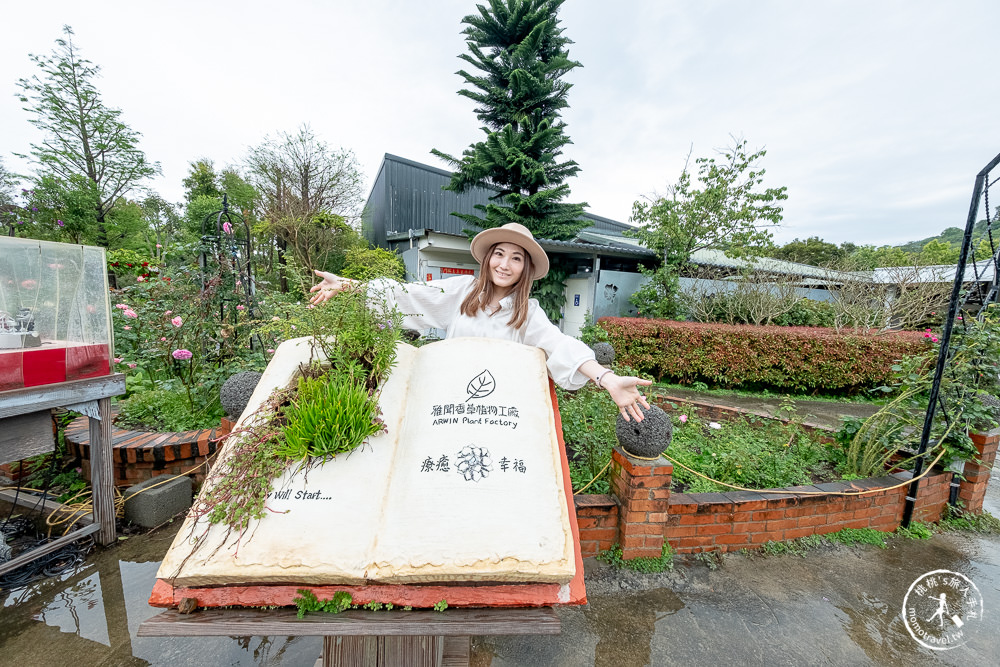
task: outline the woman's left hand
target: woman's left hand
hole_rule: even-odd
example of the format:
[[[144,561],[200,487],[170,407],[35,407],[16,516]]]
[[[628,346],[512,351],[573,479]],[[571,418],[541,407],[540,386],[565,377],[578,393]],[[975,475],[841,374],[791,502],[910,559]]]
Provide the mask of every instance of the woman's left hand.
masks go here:
[[[643,415],[639,405],[648,410],[650,407],[645,398],[638,390],[638,386],[650,386],[653,381],[631,376],[619,376],[609,372],[602,377],[601,384],[608,392],[618,407],[621,414],[626,421],[630,421],[630,417],[640,423],[643,419]]]

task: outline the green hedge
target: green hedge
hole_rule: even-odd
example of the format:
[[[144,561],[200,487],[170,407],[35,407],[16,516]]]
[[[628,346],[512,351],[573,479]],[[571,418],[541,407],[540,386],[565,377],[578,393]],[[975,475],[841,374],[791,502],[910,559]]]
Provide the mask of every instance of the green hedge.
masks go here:
[[[684,383],[699,381],[722,387],[746,386],[775,388],[786,391],[809,392],[816,390],[833,393],[854,393],[886,383],[892,375],[891,366],[904,356],[926,351],[927,342],[919,332],[897,332],[878,335],[849,333],[814,327],[732,325],[629,318],[601,318],[597,324],[609,333],[609,341],[616,350],[616,361],[652,375],[662,380]]]

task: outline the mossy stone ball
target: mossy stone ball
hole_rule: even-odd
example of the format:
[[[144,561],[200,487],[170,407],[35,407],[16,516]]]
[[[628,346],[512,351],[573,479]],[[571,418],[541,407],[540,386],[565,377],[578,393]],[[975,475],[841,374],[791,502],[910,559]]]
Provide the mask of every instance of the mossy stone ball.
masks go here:
[[[591,345],[591,347],[595,354],[596,362],[604,366],[608,366],[613,363],[615,356],[615,351],[611,344],[606,342],[598,342]]]
[[[233,375],[223,384],[220,390],[220,401],[228,419],[238,419],[246,407],[261,377],[261,373],[252,371],[244,371]]]
[[[640,423],[631,418],[626,422],[623,416],[619,413],[616,425],[616,434],[620,445],[627,453],[637,457],[650,458],[655,458],[665,451],[669,445],[672,437],[672,423],[668,415],[660,408],[654,405],[647,410],[639,406],[644,418]]]

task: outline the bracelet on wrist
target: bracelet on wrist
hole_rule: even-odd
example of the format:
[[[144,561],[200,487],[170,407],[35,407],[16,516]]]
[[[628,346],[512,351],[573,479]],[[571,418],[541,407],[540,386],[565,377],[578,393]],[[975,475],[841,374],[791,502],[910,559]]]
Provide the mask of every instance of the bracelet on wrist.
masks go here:
[[[605,375],[612,372],[610,369],[606,369],[595,378],[595,383],[599,388],[604,389],[603,384],[602,386],[602,381]]]

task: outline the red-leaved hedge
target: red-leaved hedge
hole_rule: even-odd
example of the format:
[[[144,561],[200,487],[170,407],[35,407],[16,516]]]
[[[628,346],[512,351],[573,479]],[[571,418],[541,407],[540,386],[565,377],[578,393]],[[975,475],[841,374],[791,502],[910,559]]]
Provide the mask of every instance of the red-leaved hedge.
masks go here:
[[[891,366],[905,355],[917,354],[927,349],[923,334],[916,332],[895,332],[878,335],[838,332],[826,328],[738,325],[604,317],[597,322],[608,334],[616,353],[616,361],[664,380],[686,383],[697,381],[728,387],[743,385],[771,387],[802,392],[817,390],[840,393],[854,393],[887,383],[891,376]]]

